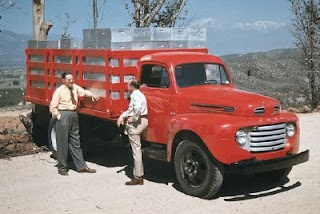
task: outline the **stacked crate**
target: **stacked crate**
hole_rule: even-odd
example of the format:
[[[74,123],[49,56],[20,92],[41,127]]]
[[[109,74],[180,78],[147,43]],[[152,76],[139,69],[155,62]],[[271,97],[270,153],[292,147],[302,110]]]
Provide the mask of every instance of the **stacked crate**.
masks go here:
[[[182,48],[202,48],[206,47],[206,29],[202,28],[108,28],[104,29],[87,29],[83,30],[83,49],[100,49],[123,50],[142,50],[159,49]]]
[[[52,48],[56,49],[59,48],[59,41],[44,41],[32,40],[28,40],[28,48],[40,48],[38,49],[47,48]]]
[[[83,29],[83,41],[66,40],[56,41],[44,41],[28,40],[28,48],[40,48],[63,49],[98,49],[121,50],[140,50],[180,48],[206,48],[206,28],[106,28],[104,29]]]
[[[79,49],[83,47],[82,45],[82,41],[70,40],[64,40],[52,41],[54,40],[46,41],[32,40],[28,40],[28,48],[36,48],[41,49],[45,48],[54,49]]]

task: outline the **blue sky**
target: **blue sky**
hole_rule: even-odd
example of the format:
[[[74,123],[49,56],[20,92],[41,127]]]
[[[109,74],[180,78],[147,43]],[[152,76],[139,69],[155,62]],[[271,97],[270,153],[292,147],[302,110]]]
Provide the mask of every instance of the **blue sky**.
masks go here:
[[[288,0],[188,0],[186,8],[189,16],[193,21],[188,26],[199,26],[208,28],[208,44],[209,50],[218,54],[243,53],[254,51],[260,51],[278,48],[284,48],[293,47],[293,40],[290,33],[291,21],[290,5]],[[70,28],[70,32],[73,37],[82,38],[82,29],[87,28],[91,28],[92,24],[91,11],[92,0],[46,0],[46,20],[52,20],[54,24],[49,35],[59,35],[63,30],[64,18],[64,14],[68,13],[72,18],[78,20]],[[2,29],[20,33],[32,34],[31,0],[15,0],[17,7],[2,14],[0,25]],[[125,8],[125,4],[132,2],[129,0],[108,0],[102,13],[104,14],[103,19],[99,23],[99,27],[103,28],[110,27],[125,27],[130,23],[131,18],[128,12]],[[253,41],[256,47],[251,47],[252,39],[258,41]],[[225,50],[226,45],[231,47]],[[240,47],[235,47],[240,43]],[[264,41],[264,38],[269,40]],[[255,37],[262,37],[260,39]]]

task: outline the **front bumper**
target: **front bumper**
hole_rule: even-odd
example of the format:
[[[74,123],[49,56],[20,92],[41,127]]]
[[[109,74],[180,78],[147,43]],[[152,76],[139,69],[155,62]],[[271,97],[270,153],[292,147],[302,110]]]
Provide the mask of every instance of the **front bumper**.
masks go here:
[[[260,161],[253,159],[246,160],[228,165],[225,166],[225,172],[230,173],[257,173],[261,172],[277,170],[279,169],[291,167],[298,164],[306,162],[309,160],[309,150],[296,154],[292,154],[282,158],[279,158],[270,160],[266,160]]]

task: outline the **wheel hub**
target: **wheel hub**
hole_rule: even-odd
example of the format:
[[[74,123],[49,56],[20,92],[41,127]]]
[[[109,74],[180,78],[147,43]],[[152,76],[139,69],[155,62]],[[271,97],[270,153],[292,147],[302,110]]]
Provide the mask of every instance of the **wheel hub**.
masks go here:
[[[186,174],[190,177],[194,178],[196,177],[198,172],[199,164],[198,162],[192,159],[188,159],[184,164],[184,170],[185,174]]]
[[[51,143],[54,150],[57,151],[57,146],[56,137],[56,133],[54,127],[51,132]]]
[[[192,148],[189,149],[189,150],[184,153],[181,163],[181,171],[183,175],[183,177],[186,182],[189,185],[193,187],[198,187],[202,185],[206,178],[207,174],[207,164],[202,154],[199,150]]]

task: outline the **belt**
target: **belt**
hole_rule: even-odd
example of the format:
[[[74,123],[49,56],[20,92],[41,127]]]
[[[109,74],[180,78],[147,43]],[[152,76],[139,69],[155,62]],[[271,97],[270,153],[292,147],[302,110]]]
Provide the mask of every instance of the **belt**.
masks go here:
[[[140,118],[147,118],[147,115],[141,115]]]
[[[76,112],[76,110],[62,110],[58,109],[58,111],[67,111]]]

